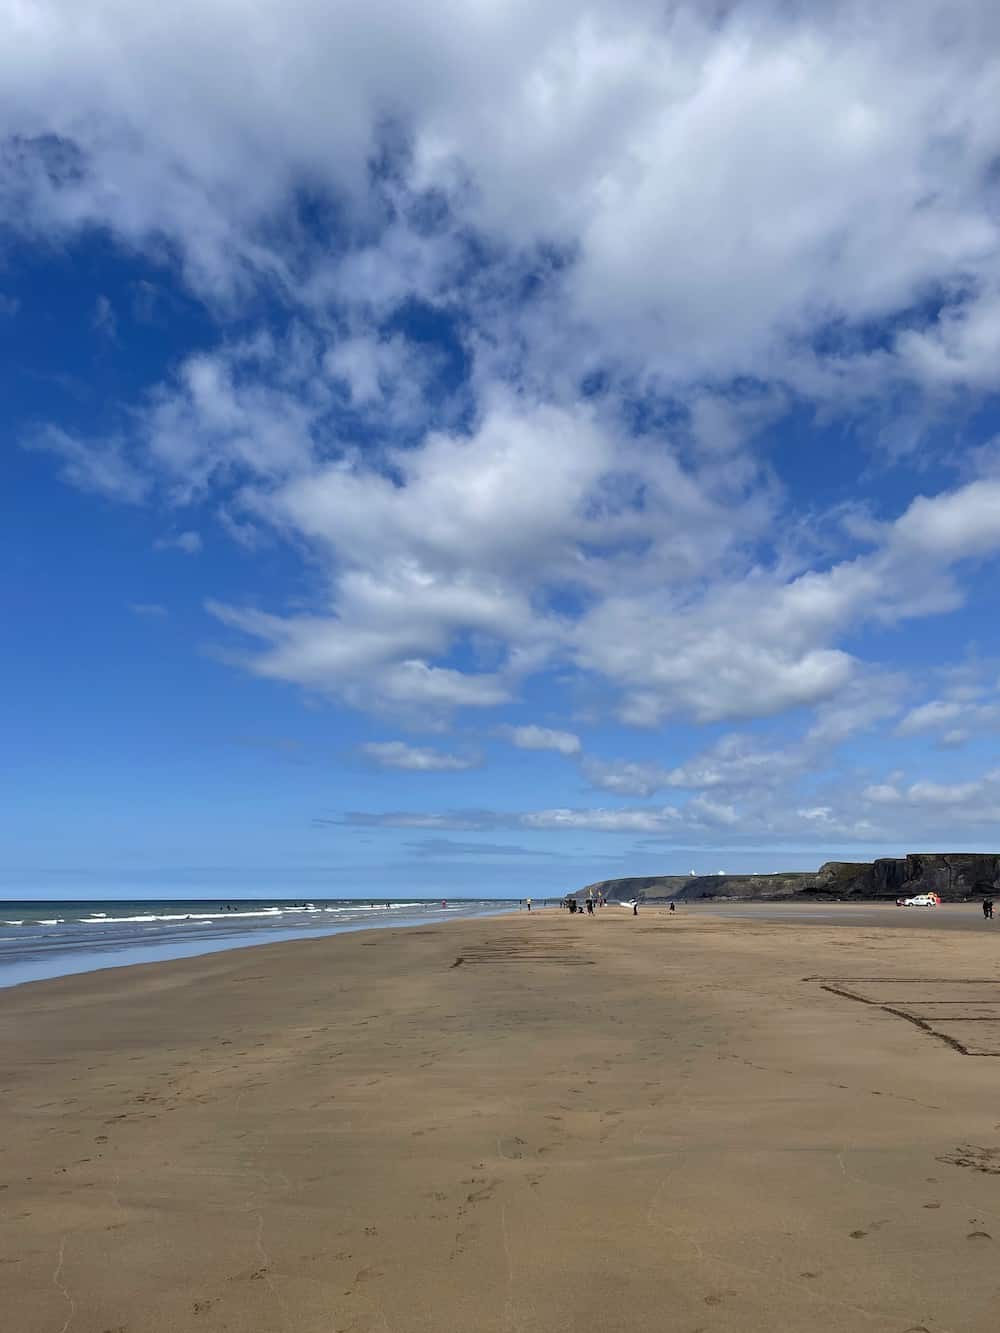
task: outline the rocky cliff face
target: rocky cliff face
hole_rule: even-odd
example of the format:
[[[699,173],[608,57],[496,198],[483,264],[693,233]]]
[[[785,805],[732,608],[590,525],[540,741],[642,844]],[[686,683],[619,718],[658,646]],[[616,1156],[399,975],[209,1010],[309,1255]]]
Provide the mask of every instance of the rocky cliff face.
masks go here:
[[[608,880],[589,885],[571,895],[583,900],[589,889],[615,900],[631,900],[638,896],[652,902],[673,899],[681,901],[718,899],[739,900],[889,900],[934,891],[946,901],[958,901],[1000,892],[1000,855],[964,853],[912,854],[901,858],[882,858],[870,863],[827,862],[816,872],[793,872],[765,875],[658,876]]]
[[[627,901],[639,897],[649,901],[714,899],[778,899],[791,897],[817,878],[813,873],[789,873],[773,875],[732,875],[640,877],[608,880],[589,885],[571,895],[584,900],[589,891],[606,895],[609,900]]]

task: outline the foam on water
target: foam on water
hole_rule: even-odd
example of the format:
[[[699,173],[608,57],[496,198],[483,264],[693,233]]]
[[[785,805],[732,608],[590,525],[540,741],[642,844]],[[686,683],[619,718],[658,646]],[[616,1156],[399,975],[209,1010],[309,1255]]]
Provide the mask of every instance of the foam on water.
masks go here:
[[[196,900],[53,902],[7,901],[11,916],[0,920],[9,930],[0,937],[0,987],[112,966],[190,956],[252,945],[389,925],[402,926],[510,910],[514,902],[482,900],[403,900],[378,903],[370,900],[264,901],[243,899],[216,907]]]

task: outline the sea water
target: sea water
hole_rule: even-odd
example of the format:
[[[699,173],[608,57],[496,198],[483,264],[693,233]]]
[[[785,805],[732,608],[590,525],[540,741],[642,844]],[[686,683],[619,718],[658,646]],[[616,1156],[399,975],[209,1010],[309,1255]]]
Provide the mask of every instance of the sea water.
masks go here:
[[[96,969],[200,955],[228,949],[382,926],[401,926],[502,912],[516,907],[513,901],[491,900],[275,899],[181,900],[0,901],[0,987]]]

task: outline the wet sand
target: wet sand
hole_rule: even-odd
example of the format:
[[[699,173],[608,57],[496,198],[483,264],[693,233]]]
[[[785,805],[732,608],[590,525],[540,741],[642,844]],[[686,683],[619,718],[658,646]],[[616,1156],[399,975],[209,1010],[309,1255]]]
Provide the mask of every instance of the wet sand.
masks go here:
[[[4,1066],[0,1086],[0,1276],[4,1327],[20,1333],[460,1333],[723,1333],[871,1330],[875,1333],[994,1333],[1000,1307],[1000,1057],[965,1054],[942,1033],[993,1047],[1000,1014],[1000,924],[947,930],[944,915],[907,930],[883,929],[880,917],[853,925],[691,911],[606,909],[593,919],[552,912],[293,943],[38,983],[0,993]]]

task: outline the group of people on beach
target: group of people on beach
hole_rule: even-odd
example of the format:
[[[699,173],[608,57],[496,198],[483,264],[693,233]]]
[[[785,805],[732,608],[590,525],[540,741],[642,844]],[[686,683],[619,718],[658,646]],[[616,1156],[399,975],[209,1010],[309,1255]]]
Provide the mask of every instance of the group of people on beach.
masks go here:
[[[569,896],[564,902],[571,914],[585,911],[590,915],[594,915],[597,907],[606,905],[606,898],[600,896],[596,899],[592,894],[588,894],[584,904],[579,902],[575,897]]]
[[[582,902],[572,895],[567,895],[562,904],[572,914],[585,912],[589,915],[595,915],[597,908],[609,905],[606,895],[600,894],[595,895],[588,892],[586,899]],[[639,898],[630,903],[634,916],[638,915]],[[675,904],[670,901],[669,908],[670,913],[675,913]]]

